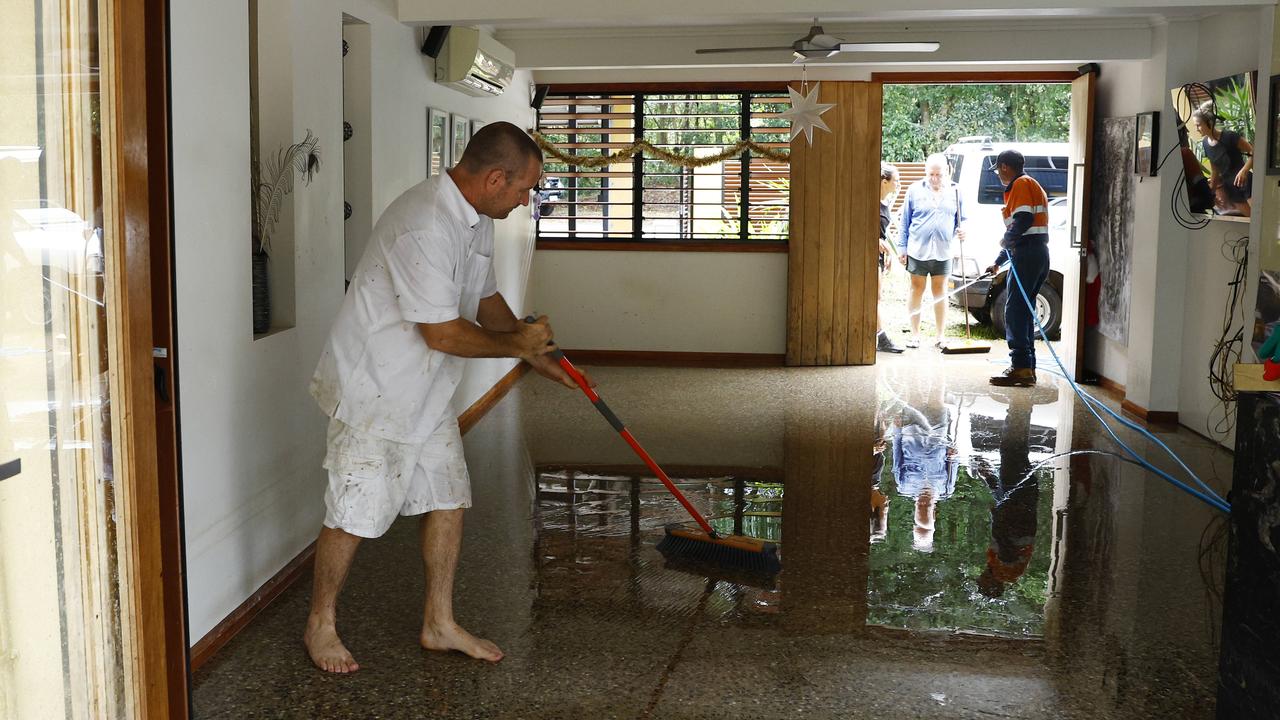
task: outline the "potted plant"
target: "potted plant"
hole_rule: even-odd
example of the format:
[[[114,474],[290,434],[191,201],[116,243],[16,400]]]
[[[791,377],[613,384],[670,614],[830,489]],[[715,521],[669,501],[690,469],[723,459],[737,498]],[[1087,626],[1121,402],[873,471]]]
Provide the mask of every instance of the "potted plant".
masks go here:
[[[304,140],[279,150],[274,157],[268,158],[263,169],[255,162],[253,168],[252,269],[253,334],[261,334],[270,330],[270,300],[268,284],[268,262],[271,251],[271,239],[284,199],[293,189],[295,170],[308,185],[321,164],[317,138],[308,128]]]

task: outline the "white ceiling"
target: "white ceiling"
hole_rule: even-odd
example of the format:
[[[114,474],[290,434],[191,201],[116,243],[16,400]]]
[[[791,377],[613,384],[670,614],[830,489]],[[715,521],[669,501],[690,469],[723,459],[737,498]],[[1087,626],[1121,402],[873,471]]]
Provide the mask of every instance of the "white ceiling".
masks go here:
[[[804,30],[815,16],[830,24],[895,21],[1004,20],[1032,17],[1134,17],[1154,19],[1205,15],[1228,8],[1276,4],[1273,0],[1123,0],[1119,3],[1106,0],[1002,0],[982,0],[981,7],[973,7],[973,0],[895,0],[891,3],[862,0],[799,0],[782,9],[776,0],[597,0],[593,2],[567,2],[563,0],[471,0],[461,3],[442,3],[437,0],[396,0],[401,21],[411,24],[432,24],[489,25],[500,31],[521,28],[677,27],[755,24],[790,24]]]
[[[1123,5],[1105,0],[1070,0],[1074,5],[1064,8],[1059,0],[984,0],[982,9],[969,7],[973,0],[800,0],[781,11],[776,0],[598,0],[591,3],[559,0],[468,0],[464,3],[442,3],[437,0],[397,0],[400,20],[411,25],[482,25],[515,51],[520,66],[538,71],[574,71],[618,69],[779,68],[791,66],[792,56],[785,51],[698,55],[694,49],[745,46],[786,46],[807,33],[815,15],[827,33],[849,41],[939,41],[943,49],[931,55],[847,53],[809,63],[809,67],[874,66],[1070,65],[1083,62],[1140,60],[1151,56],[1152,28],[1169,21],[1193,20],[1210,15],[1274,4],[1276,0],[1122,0]]]

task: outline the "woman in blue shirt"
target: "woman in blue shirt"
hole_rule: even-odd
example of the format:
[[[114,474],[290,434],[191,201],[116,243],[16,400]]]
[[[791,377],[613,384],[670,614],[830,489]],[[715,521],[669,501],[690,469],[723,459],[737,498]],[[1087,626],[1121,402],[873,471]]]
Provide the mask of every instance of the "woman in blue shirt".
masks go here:
[[[953,236],[964,241],[964,232],[961,226],[965,217],[958,187],[947,176],[948,163],[944,155],[934,154],[926,159],[925,178],[908,187],[902,213],[902,232],[898,243],[899,261],[907,267],[911,280],[909,307],[912,331],[911,338],[906,344],[908,348],[918,348],[922,298],[927,278],[930,284],[937,334],[935,346],[941,348],[944,340],[946,302],[944,292],[946,278],[950,273]]]

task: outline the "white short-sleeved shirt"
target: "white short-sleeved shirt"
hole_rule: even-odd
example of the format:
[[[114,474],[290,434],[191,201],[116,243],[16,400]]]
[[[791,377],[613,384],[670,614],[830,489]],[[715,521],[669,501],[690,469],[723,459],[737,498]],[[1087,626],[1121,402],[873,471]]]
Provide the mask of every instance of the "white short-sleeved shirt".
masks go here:
[[[446,172],[407,190],[388,207],[376,225],[330,333],[311,383],[311,393],[325,413],[358,430],[402,443],[422,443],[450,412],[450,400],[460,380],[464,358],[430,349],[415,324],[448,322],[460,317],[475,322],[480,300],[498,292],[492,266],[493,220],[476,212]]]

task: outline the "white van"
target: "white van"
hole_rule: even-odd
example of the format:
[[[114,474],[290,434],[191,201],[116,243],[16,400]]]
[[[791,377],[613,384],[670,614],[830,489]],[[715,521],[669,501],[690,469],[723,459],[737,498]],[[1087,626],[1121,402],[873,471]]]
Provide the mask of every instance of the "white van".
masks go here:
[[[1079,253],[1070,247],[1067,199],[1069,163],[1069,146],[1065,143],[999,143],[986,136],[962,138],[943,152],[950,162],[952,180],[958,185],[967,216],[964,267],[960,264],[958,243],[949,283],[952,290],[973,282],[965,291],[952,295],[951,304],[967,309],[981,323],[991,323],[999,334],[1004,332],[1005,292],[1016,289],[1006,287],[1006,272],[994,278],[974,281],[998,256],[1005,229],[1001,212],[1004,188],[994,169],[996,159],[1001,152],[1012,149],[1022,153],[1025,160],[1024,172],[1039,182],[1050,199],[1050,275],[1036,298],[1036,308],[1049,335],[1056,338],[1062,322],[1063,277],[1060,270],[1066,262],[1079,262]]]

